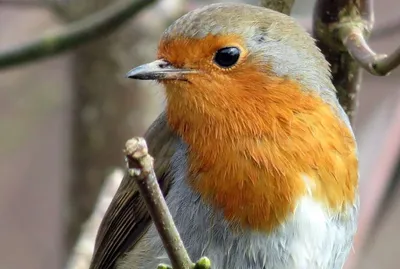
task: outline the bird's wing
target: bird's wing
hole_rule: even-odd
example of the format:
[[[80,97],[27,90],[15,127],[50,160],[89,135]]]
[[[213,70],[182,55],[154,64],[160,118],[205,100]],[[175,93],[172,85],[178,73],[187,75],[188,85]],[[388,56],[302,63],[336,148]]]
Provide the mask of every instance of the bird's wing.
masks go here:
[[[99,228],[96,240],[94,253],[91,262],[90,269],[109,269],[114,268],[116,262],[119,257],[133,247],[147,230],[151,221],[151,217],[147,211],[144,201],[140,195],[137,186],[126,174],[106,213]],[[172,178],[169,165],[171,157],[175,151],[174,145],[178,139],[167,126],[165,114],[163,112],[150,127],[145,136],[149,149],[149,153],[154,157],[154,167],[161,190],[165,196],[168,191]]]

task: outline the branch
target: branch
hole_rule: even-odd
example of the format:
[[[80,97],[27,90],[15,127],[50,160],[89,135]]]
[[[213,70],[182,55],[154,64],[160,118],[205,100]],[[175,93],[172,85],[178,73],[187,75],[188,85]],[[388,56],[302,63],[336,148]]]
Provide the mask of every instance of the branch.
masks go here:
[[[339,35],[344,45],[348,50],[351,55],[365,70],[374,75],[381,76],[388,75],[390,71],[391,71],[400,65],[400,46],[392,55],[388,56],[383,54],[376,54],[370,47],[365,39],[363,32],[358,26],[354,26],[350,24],[346,24],[341,26],[339,30]]]
[[[171,216],[158,184],[153,167],[153,158],[148,154],[148,150],[146,142],[143,138],[134,138],[127,141],[125,146],[126,160],[128,168],[128,173],[131,179],[137,183],[140,193],[144,199],[148,210],[158,231],[171,262],[174,269],[184,269],[191,268],[193,265],[188,255]],[[166,268],[164,266],[160,268]]]
[[[314,12],[313,25],[313,32],[323,53],[331,65],[333,78],[333,82],[338,92],[339,100],[349,117],[352,123],[354,120],[355,112],[357,108],[357,97],[361,81],[361,73],[360,66],[371,74],[381,76],[386,75],[392,70],[400,65],[400,47],[390,56],[375,53],[368,44],[367,40],[372,30],[374,21],[373,4],[373,0],[317,0]]]
[[[321,50],[330,64],[333,78],[333,83],[336,88],[339,100],[350,120],[353,124],[358,102],[358,93],[360,88],[361,78],[361,70],[357,62],[348,51],[348,50],[343,44],[340,34],[340,29],[345,25],[362,29],[362,33],[366,37],[370,34],[373,24],[373,20],[372,3],[368,0],[317,0],[314,11],[313,18],[313,33]]]
[[[11,48],[0,52],[0,69],[5,68],[35,60],[61,53],[76,47],[92,40],[103,36],[112,32],[134,15],[150,4],[155,2],[155,0],[120,0],[115,4],[84,19],[75,23],[71,23],[67,28],[55,33],[46,35],[36,40],[27,43],[15,48]]]
[[[267,8],[289,15],[294,4],[295,0],[261,0],[260,3],[260,5]]]

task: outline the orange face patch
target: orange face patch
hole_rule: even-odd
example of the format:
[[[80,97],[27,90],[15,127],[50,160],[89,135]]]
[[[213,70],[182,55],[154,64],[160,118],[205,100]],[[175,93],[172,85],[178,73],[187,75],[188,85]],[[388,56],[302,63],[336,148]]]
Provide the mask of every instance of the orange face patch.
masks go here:
[[[233,46],[240,48],[242,53],[239,62],[244,61],[248,53],[248,52],[245,48],[243,40],[236,35],[222,36],[207,35],[206,37],[200,40],[196,39],[180,38],[176,38],[172,40],[162,40],[159,45],[158,56],[159,59],[164,59],[170,62],[176,67],[181,68],[183,67],[188,68],[208,70],[213,69],[219,69],[211,62],[216,51],[224,47]]]
[[[204,200],[222,211],[227,220],[242,227],[254,230],[269,231],[281,224],[294,210],[300,198],[306,195],[306,184],[302,175],[306,175],[314,187],[312,195],[315,200],[320,202],[331,212],[342,212],[346,206],[354,202],[358,181],[358,164],[355,148],[355,141],[347,127],[337,116],[330,106],[315,93],[303,91],[295,81],[285,78],[279,78],[268,72],[268,67],[263,71],[251,61],[244,61],[233,70],[223,71],[207,66],[204,62],[213,50],[233,41],[229,40],[214,40],[218,45],[211,49],[201,40],[175,40],[160,46],[160,55],[175,65],[201,68],[204,73],[190,75],[187,82],[166,83],[168,123],[189,146],[189,181],[194,190],[200,193]],[[182,48],[180,53],[176,51],[178,47]]]

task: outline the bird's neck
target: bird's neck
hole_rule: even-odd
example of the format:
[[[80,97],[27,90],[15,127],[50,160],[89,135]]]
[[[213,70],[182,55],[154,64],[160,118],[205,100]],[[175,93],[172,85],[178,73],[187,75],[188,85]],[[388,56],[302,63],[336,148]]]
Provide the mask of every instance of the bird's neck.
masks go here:
[[[294,86],[277,96],[265,94],[252,99],[244,99],[239,103],[232,103],[230,108],[220,110],[216,107],[200,107],[197,100],[186,98],[184,107],[181,102],[168,101],[167,116],[170,127],[188,144],[189,181],[192,187],[208,202],[222,211],[226,219],[254,230],[270,231],[284,221],[294,210],[300,198],[309,195],[326,207],[328,212],[339,213],[354,202],[358,181],[358,166],[354,139],[350,131],[338,117],[332,108],[317,96],[307,94]]]

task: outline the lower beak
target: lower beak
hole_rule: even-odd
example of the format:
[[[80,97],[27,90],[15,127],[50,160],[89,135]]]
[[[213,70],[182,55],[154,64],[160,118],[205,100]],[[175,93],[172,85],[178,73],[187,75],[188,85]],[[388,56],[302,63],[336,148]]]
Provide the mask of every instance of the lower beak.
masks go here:
[[[196,73],[196,71],[189,69],[184,69],[176,68],[166,61],[161,59],[162,60],[157,60],[150,63],[144,64],[130,70],[125,76],[132,79],[147,80],[169,80],[173,79],[178,80],[185,80],[185,74]]]

